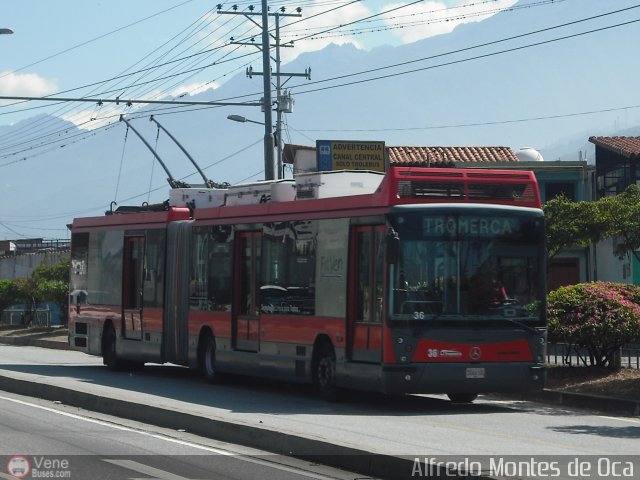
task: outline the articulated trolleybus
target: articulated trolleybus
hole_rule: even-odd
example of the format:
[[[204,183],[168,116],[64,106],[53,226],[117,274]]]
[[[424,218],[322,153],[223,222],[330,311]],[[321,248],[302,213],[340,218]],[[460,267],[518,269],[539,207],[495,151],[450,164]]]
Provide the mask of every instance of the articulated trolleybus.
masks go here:
[[[544,222],[536,180],[532,172],[496,170],[392,167],[385,173],[343,171],[307,173],[292,179],[215,189],[173,188],[168,203],[155,207],[122,207],[101,217],[75,219],[72,226],[72,246],[69,337],[71,348],[102,357],[106,366],[115,369],[165,362],[198,368],[212,384],[223,374],[240,374],[316,384],[322,397],[333,399],[342,388],[398,393],[445,393],[455,402],[472,402],[479,393],[535,390],[544,387],[546,334]]]

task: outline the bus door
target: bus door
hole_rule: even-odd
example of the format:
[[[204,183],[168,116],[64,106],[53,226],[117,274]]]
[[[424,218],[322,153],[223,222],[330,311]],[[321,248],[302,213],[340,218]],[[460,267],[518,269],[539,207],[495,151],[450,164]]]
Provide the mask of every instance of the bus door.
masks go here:
[[[383,285],[383,262],[385,230],[385,226],[359,226],[353,228],[351,250],[352,265],[350,277],[350,292],[354,292],[349,297],[349,342],[348,349],[351,360],[364,362],[379,363],[382,358],[382,307]]]
[[[235,349],[249,351],[258,351],[259,347],[260,313],[260,291],[259,287],[261,260],[261,232],[241,232],[236,245],[235,266],[234,271],[236,272],[234,294],[234,325],[233,332]]]
[[[123,329],[124,337],[128,339],[142,340],[142,316],[143,312],[142,305],[144,254],[144,236],[125,236],[123,275]]]

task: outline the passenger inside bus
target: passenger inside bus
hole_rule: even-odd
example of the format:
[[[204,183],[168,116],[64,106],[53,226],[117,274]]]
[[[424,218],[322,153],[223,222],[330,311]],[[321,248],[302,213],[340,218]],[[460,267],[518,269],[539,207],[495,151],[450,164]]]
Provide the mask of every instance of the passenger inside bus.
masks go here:
[[[486,266],[482,266],[475,275],[470,278],[470,300],[472,313],[482,313],[489,308],[499,306],[507,302],[508,298],[506,290],[501,280],[496,275],[494,270]]]

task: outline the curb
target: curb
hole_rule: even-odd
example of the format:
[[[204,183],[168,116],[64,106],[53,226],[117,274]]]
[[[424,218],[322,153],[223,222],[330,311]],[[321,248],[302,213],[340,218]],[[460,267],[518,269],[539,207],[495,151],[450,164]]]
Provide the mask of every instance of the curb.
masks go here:
[[[6,344],[16,346],[32,346],[52,349],[65,350],[70,350],[68,343],[56,340],[52,340],[45,338],[40,338],[47,335],[47,333],[43,333],[42,335],[9,336],[0,336],[0,344]]]
[[[544,389],[542,392],[510,396],[508,398],[515,398],[521,400],[531,401],[599,411],[605,413],[620,414],[630,416],[640,416],[640,401],[621,399],[595,395],[589,395],[578,393]]]

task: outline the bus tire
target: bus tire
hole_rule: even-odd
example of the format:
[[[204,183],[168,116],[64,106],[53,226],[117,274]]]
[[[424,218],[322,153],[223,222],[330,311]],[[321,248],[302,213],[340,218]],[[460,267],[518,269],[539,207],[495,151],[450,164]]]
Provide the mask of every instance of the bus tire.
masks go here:
[[[328,401],[335,401],[339,400],[340,394],[340,390],[336,384],[336,357],[335,352],[332,346],[328,344],[320,345],[316,361],[314,365],[314,382],[321,397]]]
[[[218,383],[219,381],[219,375],[216,364],[216,347],[215,340],[211,334],[212,333],[205,333],[200,342],[199,357],[200,370],[206,381],[211,384]]]
[[[477,398],[478,394],[468,393],[448,393],[447,395],[451,401],[451,402],[456,403],[471,403]]]
[[[115,329],[111,323],[105,328],[103,339],[102,349],[103,363],[105,365],[110,369],[116,371],[121,369],[124,363],[117,357],[116,348],[116,334]]]

